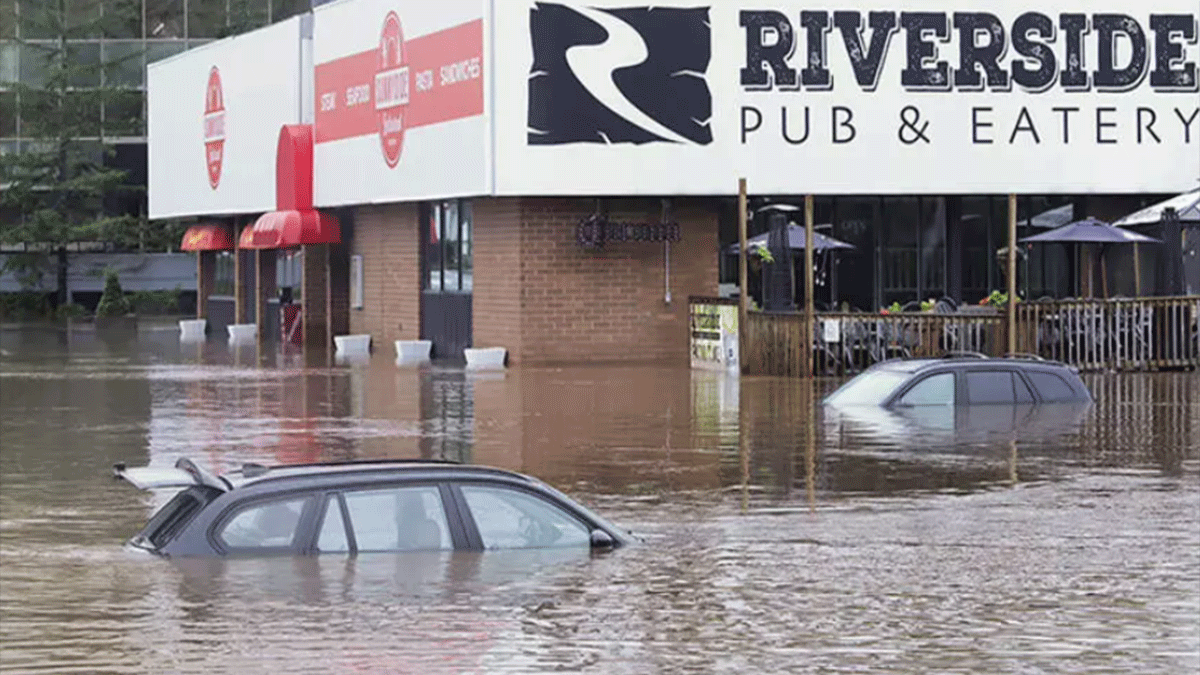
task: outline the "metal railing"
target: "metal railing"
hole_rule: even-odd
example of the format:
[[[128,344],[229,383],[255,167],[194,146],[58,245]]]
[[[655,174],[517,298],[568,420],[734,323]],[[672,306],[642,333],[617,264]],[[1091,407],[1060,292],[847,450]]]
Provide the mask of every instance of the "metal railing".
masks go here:
[[[1015,344],[1019,353],[1065,362],[1082,370],[1145,370],[1200,367],[1200,296],[1133,299],[1036,301],[1017,304]],[[1007,318],[1003,309],[971,306],[952,313],[917,312],[888,314],[844,313],[817,313],[811,350],[816,375],[842,375],[860,371],[878,362],[892,358],[937,357],[957,352],[999,357],[1007,352]],[[746,343],[742,351],[744,373],[801,377],[804,366],[804,314],[751,312],[741,334]]]

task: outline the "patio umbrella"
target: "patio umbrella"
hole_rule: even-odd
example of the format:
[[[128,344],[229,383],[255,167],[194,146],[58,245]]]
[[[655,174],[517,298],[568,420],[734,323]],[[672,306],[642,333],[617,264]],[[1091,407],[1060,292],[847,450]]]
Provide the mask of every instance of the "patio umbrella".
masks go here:
[[[1093,243],[1100,244],[1102,248],[1100,259],[1105,298],[1108,298],[1105,262],[1102,249],[1110,244],[1159,243],[1158,239],[1119,228],[1091,217],[1083,220],[1070,223],[1046,232],[1020,239],[1021,243]]]
[[[1200,221],[1200,187],[1194,189],[1167,200],[1150,206],[1115,221],[1112,225],[1120,227],[1156,224],[1165,220],[1167,209],[1173,209],[1179,220],[1184,222],[1195,221]]]
[[[820,233],[814,232],[815,251],[838,250],[851,250],[856,248],[855,246]],[[806,236],[804,227],[793,223],[788,223],[786,231],[787,243],[790,249],[803,250],[806,246]],[[747,239],[748,248],[768,245],[769,232]],[[726,249],[730,253],[739,253],[739,245],[735,242]]]

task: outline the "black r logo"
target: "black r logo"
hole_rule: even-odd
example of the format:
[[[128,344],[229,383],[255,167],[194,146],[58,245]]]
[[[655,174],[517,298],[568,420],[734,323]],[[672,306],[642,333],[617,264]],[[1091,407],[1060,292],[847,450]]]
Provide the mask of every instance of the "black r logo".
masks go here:
[[[529,81],[528,144],[549,145],[576,143],[634,143],[665,142],[711,144],[712,97],[705,78],[711,55],[709,8],[632,7],[607,9],[540,2],[530,12],[530,29],[534,59]]]

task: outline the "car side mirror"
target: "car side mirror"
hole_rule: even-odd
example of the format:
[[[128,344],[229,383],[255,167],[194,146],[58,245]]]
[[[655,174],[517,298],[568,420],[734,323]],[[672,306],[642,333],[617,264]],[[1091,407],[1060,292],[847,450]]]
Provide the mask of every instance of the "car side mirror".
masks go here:
[[[609,533],[601,529],[593,529],[590,535],[590,544],[592,549],[610,549],[615,547],[615,540]]]

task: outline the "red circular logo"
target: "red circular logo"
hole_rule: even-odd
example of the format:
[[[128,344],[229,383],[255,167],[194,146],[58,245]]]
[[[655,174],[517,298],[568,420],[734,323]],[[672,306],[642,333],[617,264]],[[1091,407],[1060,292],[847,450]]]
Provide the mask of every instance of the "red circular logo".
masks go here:
[[[409,101],[409,74],[405,59],[402,29],[398,15],[394,11],[388,13],[384,21],[378,49],[374,91],[374,105],[377,112],[378,127],[383,154],[388,167],[393,168],[399,163],[404,137],[404,114]]]
[[[218,188],[223,160],[223,148],[225,140],[225,111],[219,70],[214,66],[210,71],[207,83],[204,112],[204,141],[208,176],[210,185],[214,189]]]

